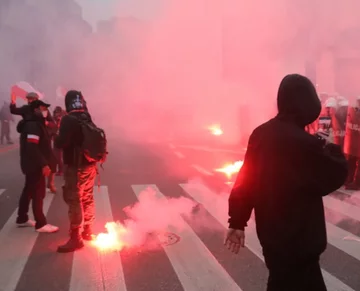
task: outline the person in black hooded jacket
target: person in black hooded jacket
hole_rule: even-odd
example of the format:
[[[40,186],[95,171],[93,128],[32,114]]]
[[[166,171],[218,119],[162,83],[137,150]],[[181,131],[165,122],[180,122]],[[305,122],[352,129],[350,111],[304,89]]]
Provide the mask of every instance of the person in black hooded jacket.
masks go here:
[[[39,96],[36,92],[31,92],[26,95],[26,97],[28,104],[20,107],[16,107],[16,96],[14,95],[11,96],[10,112],[14,115],[20,115],[24,118],[22,119],[26,119],[29,117],[31,118],[32,114],[31,103],[37,100],[39,100]],[[45,115],[45,124],[50,136],[53,136],[54,130],[56,133],[56,125],[54,120],[53,119],[49,110],[48,109]],[[51,192],[55,194],[56,193],[56,189],[54,181],[54,173],[51,173],[48,178],[47,184],[47,188],[49,188]],[[21,120],[20,123],[22,122]]]
[[[93,189],[97,173],[96,163],[89,163],[84,156],[84,154],[81,150],[82,141],[83,141],[82,129],[80,121],[85,122],[93,122],[87,109],[85,100],[81,92],[72,90],[65,95],[65,106],[68,114],[62,117],[58,135],[55,139],[55,147],[63,150],[64,174],[65,185],[63,187],[63,193],[64,199],[69,208],[70,228],[70,240],[58,247],[58,252],[62,253],[71,252],[84,247],[83,239],[88,240],[92,240],[92,226],[94,219],[95,212],[94,205]]]
[[[321,291],[326,290],[319,263],[319,258],[326,248],[327,243],[325,218],[322,198],[342,186],[347,176],[347,162],[339,146],[326,142],[306,132],[304,128],[320,115],[321,105],[314,86],[308,78],[294,74],[285,76],[279,87],[277,100],[278,106],[278,115],[254,130],[249,139],[243,166],[239,173],[229,198],[229,228],[224,245],[237,254],[245,242],[245,228],[253,210],[255,211],[256,229],[262,247],[266,265],[269,270],[268,291]]]
[[[20,159],[21,169],[25,176],[25,185],[19,201],[18,216],[16,222],[19,226],[34,226],[38,232],[56,232],[58,227],[48,224],[43,211],[43,200],[46,194],[45,177],[49,175],[56,164],[51,147],[49,136],[45,126],[45,116],[48,109],[49,105],[39,100],[35,100],[29,106],[29,111],[25,119],[18,124],[17,130],[20,134]],[[35,222],[29,219],[28,214],[29,207],[31,200]]]

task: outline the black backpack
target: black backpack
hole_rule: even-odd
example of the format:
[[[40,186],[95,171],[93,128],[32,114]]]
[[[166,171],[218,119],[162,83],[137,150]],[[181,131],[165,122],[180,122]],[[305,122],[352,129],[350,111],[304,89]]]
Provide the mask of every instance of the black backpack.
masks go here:
[[[81,147],[80,147],[83,154],[87,161],[91,163],[96,162],[102,164],[106,161],[107,155],[108,154],[107,149],[107,142],[106,135],[103,129],[97,127],[91,120],[83,118],[79,118],[79,120],[82,130],[83,137],[83,141]]]

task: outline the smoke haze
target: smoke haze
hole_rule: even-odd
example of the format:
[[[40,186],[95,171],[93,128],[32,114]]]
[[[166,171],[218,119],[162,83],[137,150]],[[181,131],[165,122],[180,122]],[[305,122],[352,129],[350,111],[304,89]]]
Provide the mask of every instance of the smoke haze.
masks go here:
[[[261,122],[274,115],[276,111],[276,89],[282,77],[288,73],[308,73],[306,65],[309,61],[324,62],[328,50],[335,47],[344,54],[344,47],[356,47],[359,34],[360,21],[357,15],[360,5],[359,1],[349,0],[340,2],[335,0],[299,1],[278,0],[267,4],[258,0],[250,2],[230,0],[195,1],[185,0],[158,1],[143,0],[121,1],[92,1],[19,0],[15,1],[2,1],[0,5],[0,53],[1,71],[0,86],[3,99],[7,99],[10,86],[19,81],[26,81],[45,94],[48,101],[54,105],[62,104],[62,100],[56,99],[55,91],[57,86],[82,90],[89,104],[89,108],[97,121],[108,131],[138,141],[146,140],[151,137],[166,138],[173,136],[192,138],[208,125],[218,123],[224,128],[224,142],[236,142]],[[334,76],[328,66],[323,70],[318,70],[316,81],[320,91],[335,91]],[[348,77],[348,89],[338,93],[344,95],[356,94],[355,81]]]

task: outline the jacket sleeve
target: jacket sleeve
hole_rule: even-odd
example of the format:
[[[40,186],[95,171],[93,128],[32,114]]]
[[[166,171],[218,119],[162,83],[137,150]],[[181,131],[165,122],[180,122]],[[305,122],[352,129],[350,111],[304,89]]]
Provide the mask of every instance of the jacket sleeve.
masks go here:
[[[254,191],[256,191],[254,180],[255,182],[256,178],[254,176],[256,175],[255,170],[254,156],[255,152],[254,147],[254,132],[250,137],[242,168],[241,168],[234,185],[231,191],[228,203],[229,203],[229,209],[228,213],[230,218],[228,219],[229,224],[229,228],[244,230],[247,225],[248,220],[250,219],[251,213],[254,207]]]
[[[62,118],[61,121],[59,130],[59,134],[55,137],[54,143],[55,147],[61,149],[66,147],[70,144],[73,137],[74,127],[74,118],[67,115]]]
[[[304,178],[309,182],[308,186],[310,187],[312,193],[317,193],[322,196],[328,195],[341,187],[346,181],[348,173],[348,163],[339,145],[329,144],[324,147],[320,145],[312,146],[312,148],[308,150],[308,157],[306,166],[307,170]]]
[[[12,103],[10,105],[10,110],[11,114],[16,115],[22,115],[26,113],[26,108],[24,106],[20,107],[16,107],[16,104]]]
[[[42,153],[39,147],[39,142],[43,135],[42,129],[35,123],[31,122],[29,122],[26,126],[24,132],[26,135],[25,140],[26,138],[26,143],[25,150],[24,154],[28,157],[31,157],[32,163],[35,169],[39,167],[42,168],[47,165],[48,165],[48,162]]]

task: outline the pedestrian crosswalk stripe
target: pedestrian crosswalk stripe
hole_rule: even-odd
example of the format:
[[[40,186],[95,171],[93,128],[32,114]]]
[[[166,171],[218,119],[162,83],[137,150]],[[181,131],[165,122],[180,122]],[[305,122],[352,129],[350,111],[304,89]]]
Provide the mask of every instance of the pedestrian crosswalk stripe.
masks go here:
[[[110,252],[102,253],[93,247],[87,247],[74,253],[71,278],[69,291],[80,291],[85,290],[89,291],[108,290],[117,290],[126,291],[124,276],[122,265],[118,252]],[[101,224],[101,230],[107,222],[113,221],[113,217],[109,198],[108,189],[106,186],[101,186],[100,193],[97,193],[97,187],[94,191],[95,206],[97,219],[95,223]]]
[[[325,207],[342,214],[342,215],[347,216],[355,220],[360,221],[360,207],[347,203],[345,199],[341,204],[339,200],[334,198],[330,196],[325,196],[327,197],[323,197],[323,199]]]
[[[183,221],[185,228],[180,231],[174,231],[170,225],[167,231],[176,233],[182,237],[177,244],[162,247],[169,261],[166,263],[173,271],[178,280],[178,287],[182,284],[184,291],[201,290],[211,290],[220,291],[225,290],[248,291],[234,275],[230,276],[228,267],[220,265],[221,259],[215,258],[216,254],[196,230],[192,224],[180,216]],[[126,279],[129,273],[124,274],[121,256],[118,252],[99,253],[96,248],[88,246],[82,250],[74,253],[72,257],[72,273],[63,279],[68,281],[69,291],[92,290],[109,290],[132,291],[131,286],[127,287]],[[17,210],[15,210],[0,231],[0,290],[16,291],[21,289],[18,284],[26,270],[29,257],[39,256],[34,250],[39,242],[38,235],[32,228],[24,229],[17,228],[15,224]],[[225,228],[229,227],[227,222],[228,194],[220,195],[211,190],[202,183],[178,184],[189,196],[202,205],[207,212]],[[353,262],[360,262],[360,244],[356,241],[342,240],[348,235],[356,239],[360,238],[327,221],[327,233],[329,243],[339,250],[339,263],[349,261],[347,254],[354,258]],[[347,275],[336,272],[326,260],[322,267],[331,272],[322,271],[327,287],[329,291],[355,291],[359,285],[356,281],[348,278],[356,276],[355,272]],[[106,186],[102,186],[99,193],[95,191],[96,222],[99,229],[104,230],[104,224],[109,221],[113,221],[109,190]],[[352,218],[355,223],[359,223],[359,207],[329,196],[323,198],[325,207],[343,216]],[[246,229],[246,247],[260,259],[264,261],[261,246],[257,237],[254,218],[253,214]],[[164,190],[162,194],[155,184],[144,185],[132,185],[132,192],[138,197],[141,191],[149,187],[162,199],[172,195]],[[50,205],[58,202],[53,200],[54,194],[48,194],[44,201],[44,214],[48,213]],[[124,267],[129,267],[128,262],[124,262]],[[0,189],[0,195],[6,190]]]
[[[11,291],[15,290],[20,277],[23,270],[34,245],[39,234],[33,230],[35,229],[30,227],[25,229],[16,227],[17,209],[16,209],[1,230],[0,235],[0,256],[1,260],[0,269],[0,282],[1,290]],[[43,212],[46,215],[55,195],[47,195],[44,200]]]
[[[226,198],[222,198],[214,193],[203,184],[180,184],[184,191],[191,196],[195,200],[203,205],[209,212],[212,215],[226,228],[228,228],[226,207],[224,208],[227,204]],[[247,248],[260,258],[264,262],[261,246],[256,234],[255,224],[252,218],[248,223],[248,227],[246,229],[246,244]],[[354,291],[353,289],[346,285],[326,271],[322,270],[327,286],[329,291],[340,291],[338,290]],[[214,199],[209,199],[210,196]],[[205,200],[204,197],[208,197]],[[213,201],[210,203],[208,202]]]
[[[188,224],[183,219],[182,223],[183,227],[181,234],[181,240],[176,244],[169,246],[164,246],[164,249],[170,261],[185,290],[206,290],[221,291],[225,290],[232,291],[241,291],[240,287],[235,282],[215,258],[211,252],[207,248]],[[138,198],[141,192],[146,189],[149,188],[155,191],[157,197],[164,199],[165,197],[155,185],[132,185],[132,188]],[[166,231],[171,231],[170,226]]]

